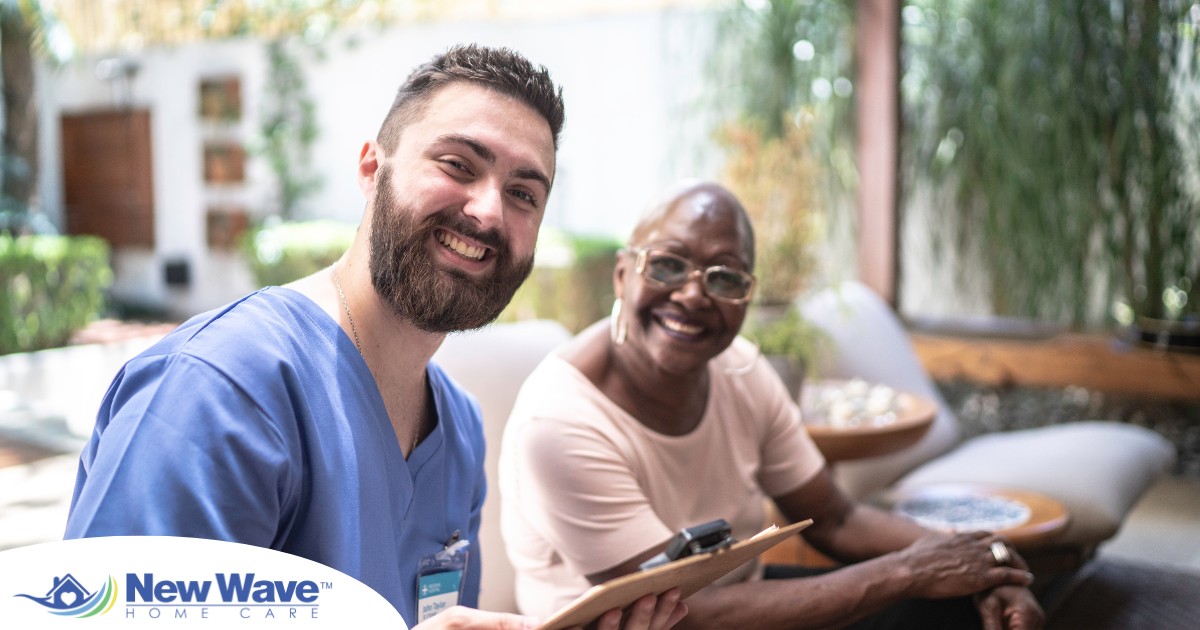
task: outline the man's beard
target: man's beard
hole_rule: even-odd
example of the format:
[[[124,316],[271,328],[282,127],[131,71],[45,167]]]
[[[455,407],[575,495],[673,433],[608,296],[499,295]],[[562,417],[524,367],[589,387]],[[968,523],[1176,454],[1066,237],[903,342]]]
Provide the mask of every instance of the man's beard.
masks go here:
[[[391,188],[391,169],[386,165],[381,169],[377,183],[370,237],[370,269],[373,288],[395,314],[427,332],[442,333],[478,328],[494,320],[503,310],[532,270],[533,258],[516,259],[497,229],[479,232],[470,220],[457,211],[443,210],[417,221],[415,208],[400,206]],[[468,237],[488,246],[496,258],[491,278],[476,279],[457,269],[439,269],[426,249],[435,242],[434,231],[440,227]]]

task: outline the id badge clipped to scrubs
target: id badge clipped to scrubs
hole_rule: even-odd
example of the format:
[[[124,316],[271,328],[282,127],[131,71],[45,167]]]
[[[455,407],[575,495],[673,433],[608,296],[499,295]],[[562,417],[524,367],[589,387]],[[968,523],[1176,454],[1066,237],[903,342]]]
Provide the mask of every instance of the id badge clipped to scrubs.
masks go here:
[[[417,580],[417,601],[418,623],[422,623],[458,603],[467,566],[469,550],[469,540],[460,539],[457,531],[441,551],[421,558],[418,565]]]

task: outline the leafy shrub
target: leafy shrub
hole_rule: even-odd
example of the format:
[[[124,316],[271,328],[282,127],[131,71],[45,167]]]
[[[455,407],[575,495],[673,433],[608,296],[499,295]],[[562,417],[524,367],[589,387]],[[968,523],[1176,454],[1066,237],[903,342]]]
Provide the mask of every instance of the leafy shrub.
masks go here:
[[[1200,67],[1197,7],[1191,0],[1120,2],[1019,0],[946,2],[938,0],[910,0],[904,8],[902,97],[903,205],[928,205],[931,226],[944,226],[933,242],[958,259],[934,258],[940,265],[981,262],[995,314],[1032,317],[1085,329],[1133,324],[1139,316],[1180,320],[1200,317],[1200,239],[1196,238],[1200,206]],[[961,288],[978,286],[982,278],[960,272],[955,279]]]
[[[258,284],[262,286],[282,285],[320,270],[332,264],[348,249],[353,239],[356,228],[353,224],[327,220],[278,222],[264,226],[249,232],[244,242],[248,263]]]
[[[612,285],[612,273],[621,243],[615,238],[599,236],[573,235],[543,227],[539,237],[537,259],[538,263],[528,280],[524,283],[499,319],[505,321],[528,319],[550,319],[558,321],[572,332],[577,332],[610,313],[615,296]]]
[[[748,313],[741,331],[742,335],[757,345],[764,355],[786,357],[800,365],[811,365],[826,350],[828,339],[823,331],[804,318],[797,308],[790,304],[781,308],[773,306],[755,305]]]
[[[814,250],[820,236],[822,211],[818,197],[819,168],[811,148],[811,124],[807,122],[787,122],[779,136],[768,136],[761,126],[749,123],[727,124],[718,136],[726,153],[723,181],[741,202],[754,227],[756,256],[754,271],[756,277],[755,302],[771,305],[789,304],[808,287],[817,269]]]
[[[105,303],[105,291],[112,281],[113,274],[109,262],[109,247],[103,239],[92,236],[29,235],[15,237],[0,233],[0,284],[3,288],[0,298],[0,354],[30,351],[64,345],[75,332],[96,318],[101,312]]]

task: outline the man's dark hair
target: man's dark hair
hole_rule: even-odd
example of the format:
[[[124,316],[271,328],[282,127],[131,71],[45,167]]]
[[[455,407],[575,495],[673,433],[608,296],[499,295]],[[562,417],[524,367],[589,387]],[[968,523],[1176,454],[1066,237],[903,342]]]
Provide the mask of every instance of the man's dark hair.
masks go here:
[[[400,88],[380,129],[377,140],[382,149],[388,153],[395,149],[403,128],[424,114],[426,108],[434,93],[441,88],[457,82],[473,83],[517,99],[537,111],[549,124],[555,148],[565,119],[561,88],[556,88],[545,66],[535,66],[519,53],[506,48],[491,48],[471,44],[456,46],[415,69]]]

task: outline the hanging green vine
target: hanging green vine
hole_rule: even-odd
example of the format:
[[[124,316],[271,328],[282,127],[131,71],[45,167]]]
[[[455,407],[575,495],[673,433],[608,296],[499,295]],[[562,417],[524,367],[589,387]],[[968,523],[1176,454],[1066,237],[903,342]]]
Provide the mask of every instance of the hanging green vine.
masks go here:
[[[295,219],[296,206],[304,197],[318,189],[322,183],[320,177],[311,171],[311,148],[318,135],[315,103],[307,90],[303,64],[299,58],[301,44],[293,36],[270,41],[267,46],[269,68],[260,120],[260,137],[256,145],[256,151],[265,157],[277,180],[279,200],[279,216],[285,220]]]
[[[1055,0],[911,0],[904,9],[904,161],[909,195],[923,187],[954,191],[950,201],[935,208],[939,219],[957,226],[959,253],[980,246],[992,280],[993,306],[1002,314],[1024,315],[1085,326],[1132,320],[1134,315],[1177,318],[1200,315],[1200,222],[1200,194],[1194,181],[1200,165],[1200,76],[1196,45],[1200,6],[1191,0]]]

